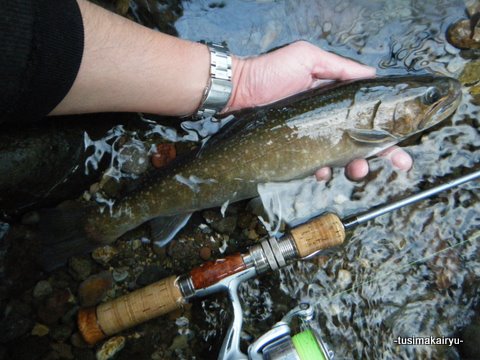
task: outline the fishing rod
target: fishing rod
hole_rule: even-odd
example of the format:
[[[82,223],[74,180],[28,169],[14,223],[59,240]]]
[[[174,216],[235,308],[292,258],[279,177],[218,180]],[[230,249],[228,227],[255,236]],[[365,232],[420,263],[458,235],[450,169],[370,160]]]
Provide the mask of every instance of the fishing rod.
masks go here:
[[[439,193],[473,180],[480,178],[480,170],[471,173],[392,203],[376,207],[370,210],[342,220],[336,214],[328,213],[319,216],[291,229],[279,239],[272,237],[265,238],[258,244],[249,247],[245,253],[237,253],[224,258],[206,262],[191,270],[190,273],[179,276],[172,276],[108,302],[93,307],[81,309],[78,314],[78,324],[80,332],[87,343],[92,345],[107,337],[134,326],[182,307],[188,300],[222,291],[227,291],[233,307],[233,320],[228,330],[219,355],[221,360],[263,359],[262,354],[272,350],[272,341],[290,337],[289,321],[296,315],[306,321],[311,317],[309,304],[301,304],[289,313],[270,331],[250,346],[248,357],[240,351],[240,338],[243,316],[237,287],[243,282],[266,272],[276,270],[285,266],[292,261],[311,258],[323,250],[343,244],[346,231],[377,217],[428,198]],[[332,354],[318,336],[316,336],[316,351],[326,359],[330,359]],[[304,331],[301,339],[311,344],[312,332]],[[299,348],[291,347],[290,351],[300,352]]]

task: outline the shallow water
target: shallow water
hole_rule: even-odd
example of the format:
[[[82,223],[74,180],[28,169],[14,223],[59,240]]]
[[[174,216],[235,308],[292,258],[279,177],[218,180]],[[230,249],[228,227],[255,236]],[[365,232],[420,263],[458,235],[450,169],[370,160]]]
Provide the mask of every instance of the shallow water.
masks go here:
[[[314,324],[338,359],[363,358],[458,358],[458,349],[439,346],[401,346],[394,343],[396,336],[454,336],[469,322],[479,301],[480,257],[480,183],[476,181],[441,194],[437,197],[381,217],[349,232],[345,246],[331,251],[310,261],[296,263],[279,272],[250,281],[241,288],[245,317],[243,346],[258,337],[300,301],[308,301],[315,305],[317,313]],[[131,4],[132,17],[148,26],[167,31],[191,40],[226,41],[233,53],[244,56],[260,53],[299,39],[305,39],[323,48],[376,67],[379,75],[437,73],[458,78],[465,66],[477,57],[474,53],[462,52],[445,42],[445,31],[450,24],[465,16],[463,1],[317,1],[232,0],[223,2],[205,1],[182,1],[183,15],[174,1],[138,0]],[[473,105],[469,87],[464,87],[462,103],[452,119],[404,145],[416,161],[414,167],[409,173],[398,172],[382,159],[372,159],[370,177],[359,183],[350,182],[338,168],[328,184],[316,182],[311,178],[288,185],[267,184],[261,187],[264,202],[274,204],[267,209],[271,219],[270,228],[276,229],[279,217],[292,225],[326,210],[334,211],[343,217],[410,194],[478,168],[480,161],[479,106]],[[174,316],[161,318],[126,333],[129,339],[119,358],[171,359],[184,358],[211,359],[216,357],[230,318],[229,306],[223,295],[194,301],[194,316],[187,309],[186,316],[173,320]],[[116,126],[102,140],[85,135],[85,148],[93,151],[86,168],[93,170],[105,154],[113,156],[108,176],[125,180],[138,177],[136,173],[123,168],[133,154],[143,161],[159,138],[184,144],[201,141],[218,131],[219,124],[208,122],[184,122],[183,132],[146,120],[139,132]],[[127,269],[128,282],[116,284],[112,297],[146,284],[137,281],[146,268],[158,260],[161,269],[178,273],[189,270],[195,231],[190,229],[177,243],[179,256],[164,255],[152,260],[151,248],[138,248],[104,267],[94,264],[95,271]],[[49,281],[64,290],[65,282],[75,295],[79,280],[65,273],[72,270],[71,266],[49,276]],[[213,232],[212,241],[222,243],[219,253],[231,252],[231,240]],[[8,310],[32,302],[30,288],[20,300],[8,302]],[[175,339],[186,337],[196,345],[175,349]],[[174,28],[161,17],[169,5],[171,13],[167,19],[178,18]],[[100,192],[92,196],[97,202],[111,204],[107,194]],[[117,242],[119,247],[129,247],[134,240]],[[126,153],[115,146],[126,139]],[[52,333],[64,324],[49,324]],[[0,239],[8,227],[0,224]],[[6,251],[3,242],[0,247],[0,259]],[[28,312],[27,317],[40,321]],[[46,337],[33,337],[44,342]],[[73,328],[73,319],[66,321]]]
[[[345,246],[329,253],[319,261],[299,262],[280,272],[279,281],[262,279],[246,285],[242,293],[245,304],[246,338],[258,336],[265,328],[265,318],[274,323],[270,301],[276,285],[294,302],[307,301],[315,304],[318,313],[316,326],[338,358],[457,358],[457,349],[444,346],[404,346],[393,343],[398,336],[453,336],[468,324],[479,299],[480,255],[480,184],[478,180],[442,194],[437,197],[381,217],[357,228],[349,235]],[[376,67],[379,75],[414,73],[436,73],[458,78],[468,61],[459,50],[446,42],[445,33],[450,24],[465,16],[463,1],[341,1],[241,1],[217,2],[206,1],[184,2],[184,15],[175,23],[179,36],[194,40],[225,41],[234,53],[240,55],[257,54],[299,39],[305,39],[325,49]],[[371,160],[371,176],[361,183],[352,183],[338,169],[329,184],[319,184],[312,179],[296,182],[295,187],[267,185],[262,188],[265,202],[275,205],[268,210],[272,219],[280,217],[293,224],[312,215],[327,210],[346,216],[429,187],[479,167],[480,160],[479,107],[472,104],[469,88],[464,88],[463,100],[452,120],[422,136],[405,149],[415,158],[414,168],[408,173],[398,172],[383,160]],[[214,330],[219,324],[213,319],[206,333],[222,334]],[[273,287],[260,285],[271,281]]]

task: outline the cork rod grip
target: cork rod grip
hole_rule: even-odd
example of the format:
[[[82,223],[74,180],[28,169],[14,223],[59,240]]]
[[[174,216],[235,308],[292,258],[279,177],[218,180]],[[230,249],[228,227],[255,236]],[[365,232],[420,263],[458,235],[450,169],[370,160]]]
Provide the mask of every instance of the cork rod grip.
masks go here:
[[[339,217],[334,214],[328,213],[299,226],[294,228],[290,231],[298,251],[301,258],[308,256],[316,252],[316,251],[342,244],[345,238],[345,229]]]
[[[172,276],[130,293],[111,301],[99,305],[95,308],[80,309],[78,316],[78,323],[79,329],[86,342],[92,345],[105,338],[121,331],[170,312],[180,307],[184,304],[184,300],[176,283],[178,277]]]

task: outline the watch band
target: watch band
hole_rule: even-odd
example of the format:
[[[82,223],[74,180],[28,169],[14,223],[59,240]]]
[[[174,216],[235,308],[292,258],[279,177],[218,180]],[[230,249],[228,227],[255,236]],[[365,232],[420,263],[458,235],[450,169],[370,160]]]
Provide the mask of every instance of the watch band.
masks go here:
[[[214,115],[225,107],[231,95],[232,89],[232,84],[231,80],[232,76],[232,59],[228,50],[226,47],[218,44],[210,43],[208,45],[210,52],[210,76],[209,83],[206,89],[202,103],[197,111],[197,117],[206,117]]]

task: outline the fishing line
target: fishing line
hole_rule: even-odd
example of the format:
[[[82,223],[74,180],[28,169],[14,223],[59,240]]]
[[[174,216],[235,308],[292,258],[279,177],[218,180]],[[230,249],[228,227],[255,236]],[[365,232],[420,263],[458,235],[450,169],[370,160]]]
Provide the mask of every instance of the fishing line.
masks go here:
[[[384,278],[377,278],[379,271],[383,269],[385,266],[390,265],[392,261],[399,259],[400,258],[389,259],[389,261],[383,264],[378,268],[375,271],[369,278],[349,288],[333,294],[333,295],[329,297],[337,297],[342,295],[353,291],[358,289],[367,284],[372,283],[376,280],[379,282],[387,278],[391,275],[405,269],[411,267],[416,264],[422,263],[442,253],[472,241],[473,240],[478,240],[480,237],[480,229],[473,233],[470,239],[464,240],[460,242],[450,246],[446,248],[435,252],[429,255],[413,261],[401,266],[394,270],[388,272],[384,274]],[[409,253],[401,255],[404,256]]]

